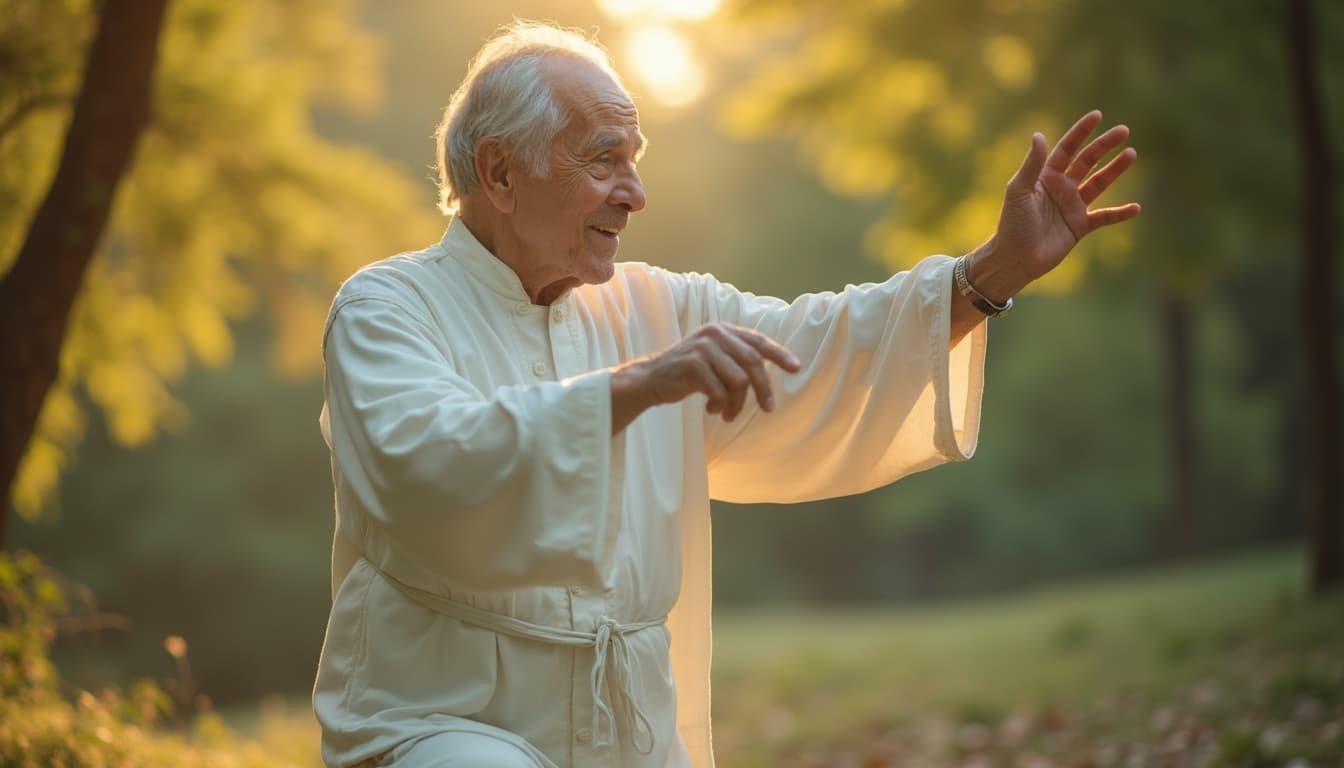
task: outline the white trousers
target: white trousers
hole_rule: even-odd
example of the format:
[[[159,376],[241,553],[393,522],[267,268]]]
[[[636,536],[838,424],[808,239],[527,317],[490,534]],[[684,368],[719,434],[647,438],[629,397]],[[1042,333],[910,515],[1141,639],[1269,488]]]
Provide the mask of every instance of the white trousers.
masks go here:
[[[546,768],[552,764],[533,749],[531,754],[512,741],[484,733],[464,731],[452,731],[440,733],[402,745],[384,757],[378,765],[382,768]]]

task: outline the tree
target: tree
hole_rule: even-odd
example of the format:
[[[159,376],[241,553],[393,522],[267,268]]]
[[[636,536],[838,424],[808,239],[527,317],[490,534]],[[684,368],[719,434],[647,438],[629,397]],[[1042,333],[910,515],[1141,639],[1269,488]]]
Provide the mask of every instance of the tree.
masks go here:
[[[56,176],[30,228],[14,264],[0,285],[0,346],[8,351],[0,362],[0,487],[10,487],[23,449],[35,425],[41,404],[57,375],[59,353],[69,313],[80,282],[106,225],[114,194],[149,115],[151,77],[166,0],[109,0],[103,9]],[[13,110],[6,124],[16,123],[38,98],[31,96]]]
[[[1341,450],[1339,396],[1340,392],[1331,325],[1338,303],[1335,298],[1335,241],[1331,213],[1335,209],[1334,156],[1326,126],[1311,0],[1292,0],[1285,29],[1285,47],[1290,61],[1295,111],[1300,138],[1303,211],[1301,245],[1303,256],[1300,302],[1302,324],[1307,350],[1307,401],[1314,416],[1309,425],[1311,452],[1309,509],[1313,538],[1311,585],[1318,591],[1344,584],[1344,454]]]
[[[0,332],[3,336],[3,420],[0,424],[0,476],[17,511],[31,516],[49,504],[57,479],[84,430],[83,396],[104,412],[111,433],[123,444],[141,444],[163,428],[184,425],[188,413],[168,390],[193,358],[212,365],[225,363],[233,350],[229,323],[263,303],[279,326],[274,361],[287,372],[312,371],[319,362],[321,317],[335,282],[432,225],[431,201],[378,156],[321,138],[309,113],[320,105],[366,110],[378,101],[377,52],[370,37],[351,22],[352,3],[201,0],[121,0],[51,3],[40,0],[8,0],[0,27],[0,152],[4,158],[0,188]],[[131,108],[118,120],[100,111],[108,106]],[[63,147],[54,139],[68,120],[70,127]],[[87,55],[82,41],[98,29]],[[122,102],[122,89],[141,96]]]
[[[1201,463],[1196,447],[1199,408],[1192,365],[1196,350],[1191,305],[1205,303],[1217,278],[1280,249],[1291,236],[1296,201],[1290,195],[1267,199],[1263,190],[1291,188],[1291,166],[1284,157],[1293,144],[1283,86],[1286,76],[1275,35],[1276,8],[1260,0],[1240,0],[1211,15],[1199,4],[1038,0],[911,0],[894,4],[752,1],[742,3],[741,13],[791,16],[813,42],[766,60],[729,110],[729,122],[749,135],[782,131],[798,135],[805,153],[832,187],[854,195],[890,194],[891,209],[870,235],[875,249],[895,267],[927,253],[966,250],[992,229],[1003,187],[1034,129],[1057,135],[1062,121],[1098,105],[1132,127],[1141,160],[1115,198],[1143,200],[1146,211],[1133,226],[1097,238],[1040,288],[1069,289],[1090,264],[1127,264],[1151,283],[1164,363],[1169,486],[1163,548],[1182,555],[1195,547]]]

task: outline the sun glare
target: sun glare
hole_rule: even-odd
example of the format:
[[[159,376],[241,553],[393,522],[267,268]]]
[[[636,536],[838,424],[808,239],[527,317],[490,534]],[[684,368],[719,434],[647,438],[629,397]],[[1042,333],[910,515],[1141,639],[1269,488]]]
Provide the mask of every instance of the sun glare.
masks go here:
[[[645,86],[649,96],[668,106],[682,106],[698,99],[705,87],[705,74],[685,36],[665,26],[649,25],[630,30],[626,39],[625,49],[626,57],[640,80]]]
[[[640,91],[649,98],[665,106],[674,108],[686,106],[700,97],[706,89],[707,73],[689,33],[719,9],[721,0],[595,0],[599,10],[613,20],[622,31],[624,56],[624,63],[641,85]]]
[[[696,21],[702,20],[713,14],[719,8],[720,0],[597,0],[597,4],[601,10],[613,18],[626,21],[643,20],[673,20]]]

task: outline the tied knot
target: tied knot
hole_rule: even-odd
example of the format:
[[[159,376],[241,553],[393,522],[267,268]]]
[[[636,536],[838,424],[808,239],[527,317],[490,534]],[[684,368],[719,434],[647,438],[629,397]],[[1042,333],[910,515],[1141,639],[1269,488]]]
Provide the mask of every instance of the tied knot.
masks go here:
[[[647,755],[652,752],[654,741],[651,723],[635,701],[631,685],[631,656],[626,639],[626,634],[648,627],[649,621],[623,626],[605,615],[595,628],[593,645],[595,654],[591,677],[591,691],[594,703],[593,723],[594,745],[601,747],[615,745],[618,718],[630,728],[629,735],[632,745],[639,754]],[[613,705],[608,703],[607,668],[610,663],[616,700]]]
[[[651,722],[633,699],[631,666],[635,657],[628,647],[627,636],[640,631],[666,625],[666,617],[622,624],[606,616],[601,618],[592,632],[546,626],[475,607],[408,584],[380,570],[369,561],[362,560],[404,596],[428,609],[470,625],[512,637],[537,642],[594,649],[594,661],[591,674],[591,693],[594,704],[593,722],[594,746],[615,746],[619,731],[627,731],[632,745],[640,755],[652,753],[655,741]],[[609,682],[607,671],[609,666],[612,672]],[[614,697],[608,694],[614,688]]]

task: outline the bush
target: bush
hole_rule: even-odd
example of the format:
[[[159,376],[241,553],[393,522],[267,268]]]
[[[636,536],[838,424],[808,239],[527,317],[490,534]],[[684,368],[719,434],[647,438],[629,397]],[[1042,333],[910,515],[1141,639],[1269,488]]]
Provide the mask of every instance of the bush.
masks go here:
[[[0,700],[0,766],[55,768],[134,766],[241,768],[278,765],[259,744],[243,739],[228,729],[203,697],[193,696],[182,639],[170,637],[164,646],[178,661],[179,677],[164,683],[176,696],[154,681],[140,680],[125,690],[110,688],[95,692],[64,684],[50,658],[51,644],[60,631],[116,626],[116,618],[99,615],[88,592],[66,582],[30,553],[0,553]]]

